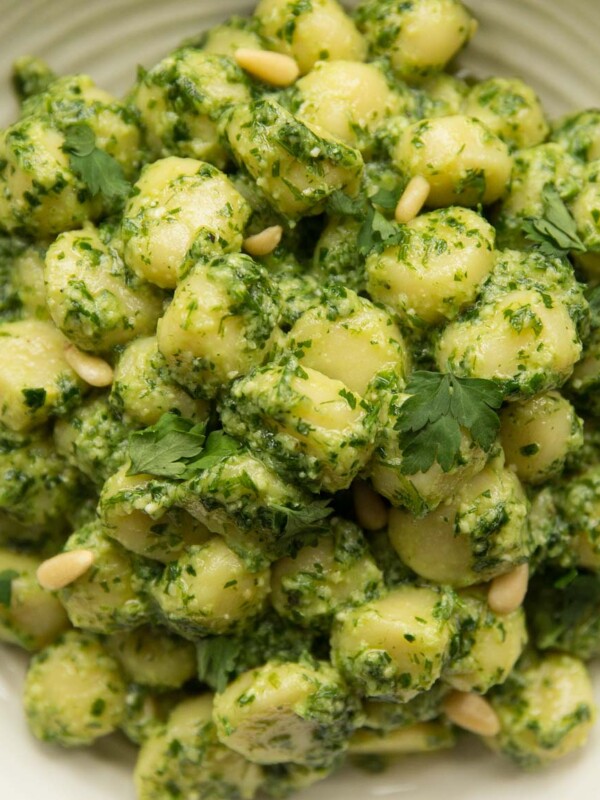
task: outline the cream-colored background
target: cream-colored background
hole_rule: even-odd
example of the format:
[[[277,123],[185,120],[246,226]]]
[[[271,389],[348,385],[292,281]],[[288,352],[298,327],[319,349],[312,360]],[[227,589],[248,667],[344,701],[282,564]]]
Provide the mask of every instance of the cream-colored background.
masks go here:
[[[0,125],[9,122],[15,112],[7,78],[13,58],[29,52],[46,58],[57,72],[87,71],[106,89],[123,93],[134,79],[136,64],[151,65],[181,40],[233,13],[248,11],[254,3],[243,0],[0,0]],[[534,84],[552,115],[583,106],[600,105],[600,0],[466,0],[481,23],[480,33],[460,63],[480,76],[492,74],[517,75]],[[485,750],[478,742],[466,743],[453,753],[408,759],[381,777],[350,771],[301,795],[302,800],[373,800],[522,800],[597,800],[600,796],[600,729],[596,731],[589,748],[542,773],[523,774]],[[122,738],[107,739],[91,751],[65,752],[33,742],[25,728],[20,705],[20,693],[25,660],[16,653],[0,647],[0,798],[11,800],[135,800],[130,778],[134,751]]]

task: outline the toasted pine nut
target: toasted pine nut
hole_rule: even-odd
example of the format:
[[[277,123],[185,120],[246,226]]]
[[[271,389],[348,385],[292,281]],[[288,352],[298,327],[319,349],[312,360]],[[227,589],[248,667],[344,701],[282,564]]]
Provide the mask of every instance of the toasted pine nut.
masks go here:
[[[386,505],[381,496],[366,482],[359,479],[352,484],[354,507],[359,525],[366,530],[371,531],[375,531],[380,530],[387,525],[389,513]]]
[[[500,723],[496,712],[487,700],[480,695],[470,692],[462,692],[454,690],[443,700],[443,710],[450,721],[454,724],[478,735],[488,737],[497,735],[500,730]]]
[[[96,387],[105,387],[111,385],[113,381],[114,375],[113,369],[107,362],[100,358],[82,351],[70,343],[65,349],[65,357],[68,363],[81,379],[90,385]]]
[[[280,242],[283,234],[283,228],[278,225],[267,228],[257,234],[248,237],[244,240],[243,245],[244,250],[252,256],[260,257],[268,255],[273,252]]]
[[[80,549],[61,553],[43,562],[37,569],[37,580],[41,587],[50,591],[54,591],[64,588],[85,574],[93,564],[96,555],[90,550]]]
[[[292,57],[271,51],[247,48],[241,48],[235,51],[234,57],[238,65],[253,76],[273,86],[280,87],[288,87],[296,81],[300,74],[300,70],[297,63]]]
[[[526,563],[520,565],[511,571],[495,578],[491,581],[487,598],[490,609],[494,612],[500,614],[508,614],[519,608],[522,604],[528,589],[529,569]]]
[[[418,175],[411,178],[399,200],[395,210],[395,218],[398,223],[406,224],[418,215],[426,201],[430,191],[430,185],[424,177]]]

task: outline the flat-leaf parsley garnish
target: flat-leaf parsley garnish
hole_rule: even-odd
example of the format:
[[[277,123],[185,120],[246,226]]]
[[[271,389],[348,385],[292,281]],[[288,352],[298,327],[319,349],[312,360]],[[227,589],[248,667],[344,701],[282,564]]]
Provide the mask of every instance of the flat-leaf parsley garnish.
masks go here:
[[[130,475],[146,473],[156,476],[184,480],[193,477],[198,471],[209,468],[227,456],[240,450],[240,444],[222,431],[214,431],[206,436],[206,423],[196,423],[175,413],[169,412],[162,415],[158,423],[143,430],[132,432],[129,437]]]
[[[461,427],[468,431],[476,444],[488,453],[496,439],[500,424],[496,410],[502,405],[503,393],[494,382],[483,379],[459,378],[451,374],[416,371],[409,380],[405,391],[411,396],[402,404],[395,427],[399,434],[403,456],[401,469],[404,474],[414,474],[427,471],[436,461],[446,473],[460,462]]]
[[[99,194],[110,200],[125,198],[129,193],[131,186],[125,178],[120,164],[110,155],[96,146],[96,138],[93,130],[84,123],[78,123],[67,128],[62,149],[68,154],[71,169],[84,183],[93,198]]]
[[[543,203],[543,212],[541,217],[529,217],[523,222],[522,229],[526,238],[538,245],[538,249],[544,254],[550,256],[565,256],[571,251],[584,252],[586,247],[578,235],[575,221],[555,187],[551,185],[546,185],[542,193]]]

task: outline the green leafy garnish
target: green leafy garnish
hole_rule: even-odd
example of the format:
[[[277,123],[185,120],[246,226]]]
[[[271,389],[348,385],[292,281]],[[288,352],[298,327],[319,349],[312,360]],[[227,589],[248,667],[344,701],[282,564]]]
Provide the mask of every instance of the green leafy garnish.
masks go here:
[[[77,123],[66,130],[65,139],[62,149],[68,154],[71,168],[76,175],[84,182],[92,197],[102,194],[108,200],[125,198],[129,193],[131,186],[125,178],[120,164],[110,155],[96,146],[96,138],[92,129],[84,123]]]
[[[12,581],[19,576],[18,572],[11,569],[0,571],[0,605],[4,605],[5,607],[10,608],[12,596]]]
[[[25,388],[27,389],[22,389],[25,405],[32,410],[36,410],[43,407],[46,401],[47,394],[45,388]]]
[[[213,431],[208,436],[204,449],[200,458],[189,464],[188,473],[192,473],[202,469],[208,469],[226,457],[240,450],[240,444],[234,439],[226,434],[222,431]]]
[[[496,439],[500,423],[496,411],[502,404],[503,394],[496,384],[488,380],[457,377],[451,374],[417,371],[411,377],[405,391],[411,395],[401,406],[395,427],[399,432],[403,455],[401,471],[409,475],[427,471],[436,461],[445,473],[460,463],[461,427],[469,432],[474,442],[488,453]]]
[[[195,423],[174,413],[164,413],[156,425],[131,433],[129,437],[129,452],[131,464],[128,473],[130,475],[145,473],[157,476],[183,480],[193,477],[198,471],[207,469],[240,449],[240,444],[222,431],[213,431],[206,437],[206,423]]]
[[[173,413],[164,413],[156,425],[131,433],[129,437],[129,452],[131,463],[128,473],[130,475],[145,473],[163,477],[184,479],[190,463],[199,458],[203,451],[206,438],[206,423],[197,423]]]
[[[367,256],[373,249],[389,247],[402,241],[404,237],[403,226],[387,219],[372,203],[389,210],[395,208],[397,201],[396,194],[382,189],[368,199],[364,193],[355,198],[351,198],[340,191],[333,192],[328,201],[327,209],[330,214],[338,214],[363,221],[357,237],[358,250],[361,256]],[[396,202],[391,203],[396,196]]]
[[[296,508],[292,508],[274,504],[270,507],[284,516],[285,523],[279,540],[280,544],[283,539],[291,539],[301,533],[324,533],[327,529],[327,525],[325,521],[333,512],[328,500],[316,500],[309,505]]]
[[[201,639],[197,644],[198,676],[201,681],[217,692],[223,691],[235,672],[242,649],[242,643],[238,638],[217,637]]]
[[[522,229],[526,238],[538,245],[538,249],[545,255],[563,257],[572,251],[579,252],[586,252],[586,247],[578,235],[575,221],[555,187],[551,185],[546,185],[543,190],[543,213],[541,217],[530,217],[523,222]]]

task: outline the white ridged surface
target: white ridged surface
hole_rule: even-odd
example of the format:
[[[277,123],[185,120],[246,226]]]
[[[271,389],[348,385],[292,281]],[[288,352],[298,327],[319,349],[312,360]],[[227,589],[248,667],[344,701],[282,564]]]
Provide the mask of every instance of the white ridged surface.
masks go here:
[[[105,88],[123,94],[134,79],[136,64],[150,65],[179,42],[231,14],[248,12],[254,3],[241,0],[0,0],[0,89],[3,99],[0,109],[0,124],[8,124],[15,112],[7,78],[13,59],[27,52],[46,58],[57,72],[86,71]],[[481,24],[479,33],[460,63],[478,75],[518,75],[535,85],[552,115],[584,106],[600,106],[600,0],[466,0]],[[299,800],[413,800],[506,800],[511,797],[533,800],[599,800],[600,733],[596,730],[588,749],[541,773],[524,775],[474,742],[448,754],[410,758],[380,777],[349,771],[298,796]],[[120,739],[110,739],[90,751],[65,752],[33,742],[24,726],[20,698],[25,659],[3,648],[0,652],[0,798],[16,800],[135,800],[131,780],[133,750]]]

